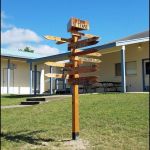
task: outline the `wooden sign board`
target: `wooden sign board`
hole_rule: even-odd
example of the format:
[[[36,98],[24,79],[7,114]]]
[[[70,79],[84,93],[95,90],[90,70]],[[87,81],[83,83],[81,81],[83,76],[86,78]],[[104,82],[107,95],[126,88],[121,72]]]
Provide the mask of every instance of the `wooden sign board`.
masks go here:
[[[71,82],[67,82],[70,84],[83,85],[91,85],[97,83],[99,82],[97,80],[93,81],[95,80],[92,81],[90,80],[83,82],[85,81],[78,79],[80,80],[72,80]]]
[[[71,63],[64,63],[50,62],[45,62],[44,64],[49,66],[58,67],[63,67],[61,68],[68,67],[72,67],[74,65]],[[83,63],[81,60],[78,60],[78,63],[79,65]]]
[[[70,69],[68,72],[68,74],[72,74],[71,75],[75,74],[79,73],[77,74],[87,73],[94,72],[98,70],[98,65],[95,65],[91,66],[84,66],[73,68],[75,69]]]
[[[70,32],[74,30],[78,31],[79,30],[89,30],[89,22],[87,21],[81,20],[77,18],[71,18],[69,22],[68,23],[67,28],[68,32]]]
[[[81,57],[77,57],[80,58],[78,59],[84,62],[99,63],[101,63],[101,60],[92,58]]]
[[[98,57],[102,56],[100,53],[96,52],[95,53],[85,54],[85,57]],[[84,52],[84,51],[77,49],[76,48],[76,52]]]
[[[44,75],[49,78],[60,78],[69,79],[69,76],[71,75],[67,74],[56,74],[48,73]],[[79,78],[79,75],[77,74],[75,74],[75,78]]]
[[[85,84],[83,85],[96,83],[98,82],[97,79],[99,77],[94,76],[91,76],[87,77],[82,77],[75,79],[68,79],[68,83],[73,84],[77,84],[82,85]]]
[[[64,43],[66,42],[70,42],[70,39],[63,38],[49,35],[47,35],[43,37],[48,40],[52,40]]]
[[[71,48],[75,49],[88,46],[93,45],[98,43],[98,41],[95,41],[100,37],[91,37],[93,38],[89,38],[84,40],[79,41],[75,43],[68,44],[68,50],[71,50]]]
[[[86,50],[74,53],[74,54],[71,55],[73,56],[80,56],[90,54],[92,54],[99,51],[98,49],[89,48],[91,49],[87,50]]]
[[[71,34],[76,36],[89,38],[96,37],[96,36],[91,34],[87,34],[75,31],[70,32],[73,33]]]

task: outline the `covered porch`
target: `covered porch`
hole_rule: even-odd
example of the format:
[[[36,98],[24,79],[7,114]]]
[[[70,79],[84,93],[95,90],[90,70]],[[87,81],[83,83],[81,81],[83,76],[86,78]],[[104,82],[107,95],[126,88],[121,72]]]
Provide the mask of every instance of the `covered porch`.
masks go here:
[[[93,49],[98,50],[96,51],[102,54],[101,58],[99,59],[103,61],[100,65],[100,71],[95,73],[99,78],[99,81],[102,82],[106,81],[107,82],[120,82],[121,84],[120,91],[124,93],[128,91],[140,91],[138,92],[146,91],[149,87],[148,80],[145,73],[144,63],[148,60],[149,52],[148,53],[149,38],[147,37],[135,38],[136,37],[133,38],[123,39],[99,46],[94,47],[86,49],[82,49],[87,51]],[[42,94],[47,90],[49,94],[53,94],[60,88],[58,84],[59,80],[50,78],[51,79],[45,79],[44,74],[47,73],[56,73],[60,72],[63,73],[63,70],[59,70],[54,67],[50,66],[49,68],[45,68],[44,63],[48,61],[55,61],[53,62],[69,60],[68,59],[68,57],[70,53],[65,53],[57,55],[51,56],[36,59],[28,60],[28,62],[30,65],[30,94],[32,94],[36,95],[38,91],[37,90],[37,73],[35,73],[33,77],[33,71],[37,72],[37,67],[38,68],[40,68],[40,82],[39,93]],[[66,89],[68,85],[67,84],[66,80],[62,80],[62,89]],[[103,92],[102,88],[98,88],[97,87],[96,92]]]

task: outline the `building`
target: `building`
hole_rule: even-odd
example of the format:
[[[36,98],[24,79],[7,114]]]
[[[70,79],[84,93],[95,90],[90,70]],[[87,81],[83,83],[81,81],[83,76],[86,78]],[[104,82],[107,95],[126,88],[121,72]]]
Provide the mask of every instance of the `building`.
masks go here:
[[[123,83],[121,88],[122,92],[136,92],[149,91],[149,76],[150,72],[149,49],[149,31],[145,31],[140,33],[129,36],[128,37],[113,41],[100,46],[92,47],[92,49],[98,49],[98,52],[102,54],[100,58],[102,61],[100,65],[99,71],[94,74],[98,76],[100,81],[117,81]],[[2,50],[1,53],[1,94],[34,94],[38,93],[42,94],[46,91],[51,94],[55,92],[58,89],[63,89],[69,86],[65,80],[61,80],[61,81],[57,79],[47,78],[43,75],[46,73],[58,73],[58,72],[62,73],[63,69],[58,69],[54,67],[45,66],[43,62],[52,61],[64,61],[68,59],[69,52],[61,54],[50,56],[42,57],[39,55],[33,53],[23,52],[18,51],[17,53],[13,51],[9,50],[8,51]],[[101,89],[97,89],[97,92],[101,92],[103,90]],[[91,73],[93,76],[93,72]],[[89,49],[83,49],[88,50]]]

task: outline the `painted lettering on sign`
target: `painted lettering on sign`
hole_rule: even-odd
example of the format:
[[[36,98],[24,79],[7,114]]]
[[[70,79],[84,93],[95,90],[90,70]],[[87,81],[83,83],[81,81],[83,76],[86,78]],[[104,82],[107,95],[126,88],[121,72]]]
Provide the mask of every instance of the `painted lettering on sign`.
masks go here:
[[[71,18],[68,24],[68,32],[75,30],[73,29],[78,30],[89,30],[89,25],[88,21],[84,21],[77,18]]]
[[[92,58],[81,57],[77,57],[79,58],[79,60],[86,62],[88,62],[91,63],[89,62],[94,63],[101,63],[101,60]]]

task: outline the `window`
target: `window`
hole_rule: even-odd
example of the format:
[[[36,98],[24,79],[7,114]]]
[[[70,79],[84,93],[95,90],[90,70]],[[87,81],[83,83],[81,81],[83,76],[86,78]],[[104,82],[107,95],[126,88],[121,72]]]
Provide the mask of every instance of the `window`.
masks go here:
[[[146,75],[150,74],[150,62],[146,62],[145,65],[146,71]]]
[[[115,63],[115,76],[121,76],[121,63],[117,63],[116,65]]]
[[[137,66],[136,61],[132,61],[134,62],[127,62],[126,65],[126,74],[129,75],[136,75],[137,73]]]
[[[126,62],[126,75],[136,75],[137,73],[137,66],[136,61],[132,61],[134,62]],[[121,63],[117,63],[116,65],[115,63],[115,76],[121,76]]]

